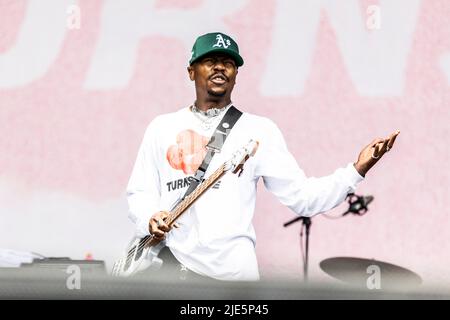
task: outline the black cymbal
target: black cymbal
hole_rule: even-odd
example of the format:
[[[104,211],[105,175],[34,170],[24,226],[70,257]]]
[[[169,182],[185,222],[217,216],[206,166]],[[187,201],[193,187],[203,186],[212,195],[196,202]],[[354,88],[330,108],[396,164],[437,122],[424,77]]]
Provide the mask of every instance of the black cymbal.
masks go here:
[[[405,268],[393,264],[372,259],[367,259],[352,257],[336,257],[323,260],[320,264],[320,268],[326,273],[332,277],[348,284],[363,288],[376,289],[404,289],[419,286],[422,282],[421,277],[415,273]]]

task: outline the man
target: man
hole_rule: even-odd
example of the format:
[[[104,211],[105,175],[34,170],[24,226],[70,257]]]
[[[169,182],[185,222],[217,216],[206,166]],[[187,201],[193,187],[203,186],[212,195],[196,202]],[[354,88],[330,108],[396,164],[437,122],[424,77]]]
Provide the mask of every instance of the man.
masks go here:
[[[259,141],[259,147],[255,155],[246,162],[241,176],[227,174],[186,212],[178,220],[179,228],[171,230],[164,220],[175,202],[181,198],[188,187],[187,178],[194,174],[204,158],[207,151],[205,147],[218,124],[232,104],[231,96],[239,69],[244,63],[236,43],[231,37],[222,33],[211,33],[198,37],[193,47],[191,60],[187,69],[190,79],[195,82],[196,98],[193,105],[172,113],[156,117],[148,126],[127,188],[131,219],[135,222],[139,237],[152,234],[155,238],[166,241],[167,248],[164,253],[167,260],[176,261],[195,274],[222,280],[259,280],[255,249],[255,233],[252,223],[255,204],[257,180],[262,177],[266,187],[283,203],[299,215],[309,216],[329,210],[344,201],[348,193],[353,192],[368,171],[393,145],[398,132],[385,139],[376,139],[362,150],[356,163],[351,163],[328,176],[319,178],[307,178],[287,149],[283,136],[277,126],[269,119],[244,112],[231,130],[220,152],[214,155],[206,173],[205,178],[231,157],[232,153],[251,139]]]

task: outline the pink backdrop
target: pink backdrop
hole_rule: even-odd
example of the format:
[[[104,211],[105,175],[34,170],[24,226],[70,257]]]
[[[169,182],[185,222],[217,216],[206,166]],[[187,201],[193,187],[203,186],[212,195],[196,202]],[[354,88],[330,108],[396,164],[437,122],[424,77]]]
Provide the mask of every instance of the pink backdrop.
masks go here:
[[[291,151],[308,175],[322,176],[355,159],[361,148],[375,138],[385,136],[397,129],[402,130],[395,147],[368,175],[357,193],[374,195],[375,199],[365,217],[348,216],[338,220],[329,220],[321,216],[313,218],[310,270],[314,277],[331,280],[317,267],[321,260],[336,256],[353,256],[383,260],[414,270],[430,284],[450,280],[450,220],[448,216],[449,176],[450,27],[450,4],[447,0],[343,1],[280,1],[235,0],[226,2],[193,0],[124,1],[18,0],[0,2],[0,230],[0,247],[34,251],[47,255],[83,258],[89,253],[109,264],[120,255],[132,233],[133,226],[127,217],[125,189],[146,125],[158,114],[177,110],[190,104],[194,98],[194,86],[188,79],[186,69],[191,47],[197,35],[218,30],[232,35],[239,44],[246,63],[239,71],[233,101],[243,110],[272,118],[281,128]],[[260,185],[254,223],[257,230],[257,250],[262,276],[281,275],[300,277],[299,224],[286,229],[281,225],[295,216]],[[344,204],[329,213],[336,215],[346,210]]]

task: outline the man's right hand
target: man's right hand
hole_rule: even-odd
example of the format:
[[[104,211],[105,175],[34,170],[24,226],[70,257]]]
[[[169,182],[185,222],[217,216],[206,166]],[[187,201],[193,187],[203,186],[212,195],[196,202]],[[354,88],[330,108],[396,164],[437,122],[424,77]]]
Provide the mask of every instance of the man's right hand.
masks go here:
[[[149,222],[149,227],[150,235],[151,233],[154,237],[154,238],[161,241],[165,239],[165,234],[171,230],[171,227],[167,224],[166,224],[165,220],[169,214],[169,213],[165,211],[161,211],[156,213],[155,213],[151,218]],[[174,227],[178,227],[177,223],[173,224]]]

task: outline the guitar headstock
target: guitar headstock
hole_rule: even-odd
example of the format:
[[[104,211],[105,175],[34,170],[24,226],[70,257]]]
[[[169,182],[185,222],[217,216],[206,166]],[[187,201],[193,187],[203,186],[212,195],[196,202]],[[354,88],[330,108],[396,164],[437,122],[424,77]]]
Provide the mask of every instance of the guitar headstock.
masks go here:
[[[259,144],[258,141],[252,140],[250,140],[245,146],[235,152],[232,157],[226,164],[225,169],[224,171],[233,170],[231,171],[235,174],[239,172],[239,176],[242,172],[244,163],[252,156],[256,153]]]

